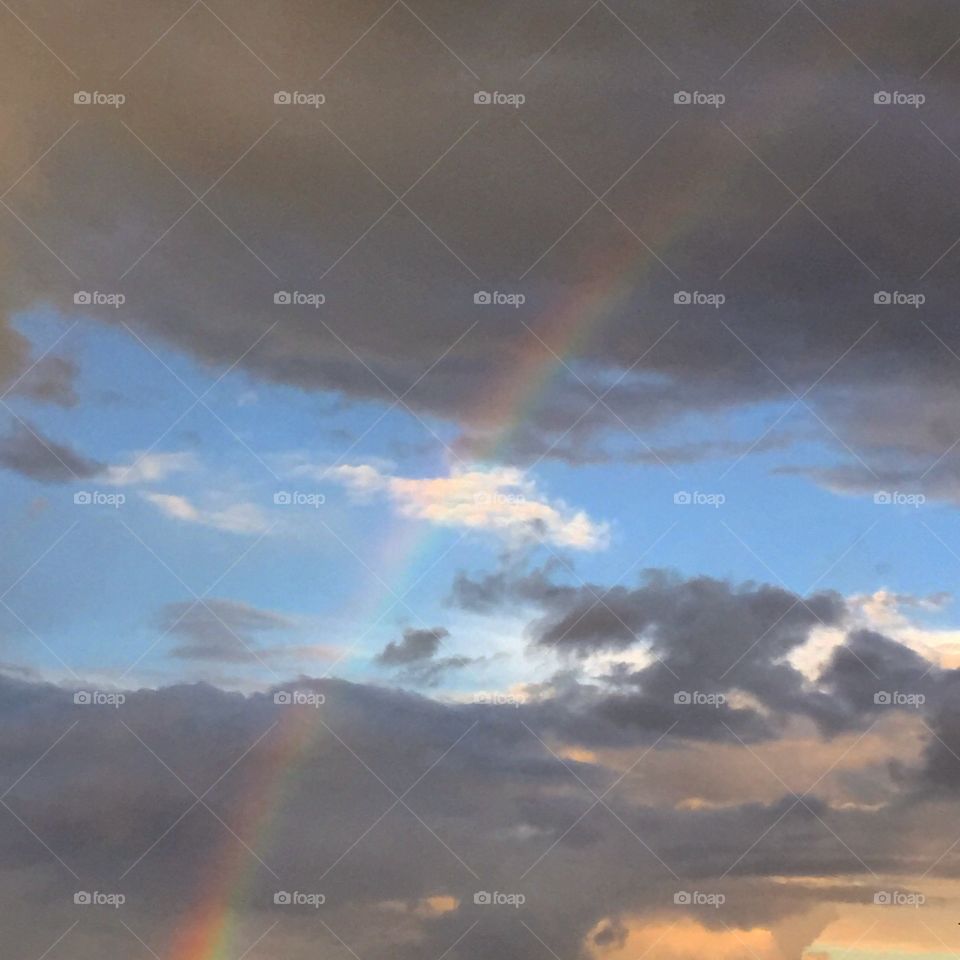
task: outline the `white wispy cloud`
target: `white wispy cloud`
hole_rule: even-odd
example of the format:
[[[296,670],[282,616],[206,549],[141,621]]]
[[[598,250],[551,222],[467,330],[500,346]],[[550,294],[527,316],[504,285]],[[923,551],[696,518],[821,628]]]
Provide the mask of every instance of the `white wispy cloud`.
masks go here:
[[[200,525],[227,532],[241,534],[260,534],[268,529],[269,525],[261,510],[254,504],[246,502],[235,503],[221,509],[211,509],[199,507],[187,498],[181,495],[146,492],[142,496],[170,518]]]
[[[189,452],[162,452],[135,455],[131,462],[125,465],[111,465],[106,468],[102,476],[103,482],[117,486],[128,486],[162,481],[172,474],[184,472],[194,469],[197,464],[195,456]]]
[[[606,546],[609,538],[608,525],[591,518],[585,511],[572,509],[562,501],[549,499],[539,491],[534,480],[518,469],[503,467],[487,470],[458,468],[446,476],[415,478],[392,475],[368,464],[338,466],[328,472],[327,477],[342,484],[356,497],[386,496],[402,516],[426,521],[441,526],[489,531],[513,542],[546,541],[560,547],[595,551]]]

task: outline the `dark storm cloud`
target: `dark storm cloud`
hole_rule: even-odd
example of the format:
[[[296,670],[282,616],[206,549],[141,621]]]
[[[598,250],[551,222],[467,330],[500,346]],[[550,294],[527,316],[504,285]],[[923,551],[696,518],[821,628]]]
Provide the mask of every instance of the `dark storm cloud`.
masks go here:
[[[77,311],[134,326],[220,368],[230,365],[276,321],[281,321],[240,363],[263,380],[390,401],[413,385],[403,405],[459,423],[470,445],[498,423],[497,404],[521,354],[537,353],[557,371],[548,390],[531,403],[530,424],[509,456],[575,456],[573,439],[594,458],[646,455],[634,437],[694,413],[718,414],[766,401],[785,401],[783,429],[813,431],[846,458],[845,443],[868,463],[891,450],[911,451],[927,463],[953,444],[958,362],[948,319],[960,291],[954,267],[960,218],[950,200],[958,172],[957,58],[943,55],[959,26],[953,5],[936,1],[910,17],[895,3],[795,6],[780,20],[783,4],[663,4],[643,9],[598,5],[586,14],[572,3],[525,9],[427,3],[416,10],[359,2],[313,17],[291,0],[261,9],[233,4],[220,15],[236,36],[200,5],[151,46],[184,11],[174,5],[99,1],[78,17],[54,4],[33,7],[44,41],[81,79],[77,80],[24,29],[3,36],[4,75],[18,92],[5,117],[10,133],[0,166],[10,208],[0,238],[11,273],[6,314],[42,301],[70,309],[77,288],[124,291],[123,309]],[[568,306],[590,326],[562,367],[549,351],[565,349],[555,322]],[[276,290],[317,290],[327,295],[323,309],[273,306]],[[522,109],[474,106],[477,89],[515,90],[527,96]],[[125,93],[123,109],[74,106],[77,87]],[[477,289],[524,292],[523,310],[473,305]],[[674,105],[676,90],[722,91],[722,110]],[[324,92],[323,108],[273,105],[277,89]],[[677,290],[724,293],[721,310],[673,304]],[[873,304],[877,291],[925,293],[923,310]],[[877,90],[925,93],[924,109],[874,104]],[[722,435],[699,455],[739,455],[752,441]],[[5,373],[25,365],[23,344],[9,331]],[[91,39],[91,24],[113,24],[110,50]],[[685,446],[678,463],[699,454]]]
[[[645,571],[638,587],[571,586],[555,580],[557,570],[502,570],[475,580],[461,573],[454,584],[453,602],[477,613],[508,609],[539,611],[528,623],[527,632],[533,645],[572,655],[577,661],[594,654],[639,650],[650,660],[646,666],[615,662],[605,675],[584,683],[575,671],[562,677],[538,706],[541,720],[568,740],[588,746],[617,744],[632,736],[654,737],[673,724],[678,735],[693,739],[725,740],[732,735],[749,742],[780,738],[789,718],[807,717],[826,735],[864,729],[891,710],[916,711],[915,697],[934,715],[949,702],[960,673],[939,668],[900,643],[873,631],[853,630],[833,652],[813,682],[788,660],[822,628],[845,629],[850,617],[843,598],[827,590],[804,597],[776,586],[750,583],[736,585],[709,577],[684,578],[664,570]],[[563,691],[564,710],[556,711],[557,696]]]
[[[926,748],[924,760],[919,773],[920,783],[935,795],[944,796],[953,801],[960,786],[960,713],[956,705],[956,698],[960,691],[960,684],[955,684],[953,690],[954,698],[933,719],[930,730],[931,735]]]
[[[42,482],[60,483],[89,478],[104,470],[104,465],[85,457],[64,443],[58,442],[46,436],[37,426],[26,421],[17,420],[12,422],[6,434],[0,436],[0,466]]]
[[[709,441],[679,444],[639,446],[628,442],[612,450],[597,433],[597,423],[588,417],[557,439],[539,424],[525,424],[511,431],[511,436],[503,448],[507,457],[520,462],[532,461],[549,447],[549,456],[576,465],[608,463],[613,461],[666,466],[680,466],[715,459],[744,457],[748,455],[786,449],[798,439],[796,435],[780,431],[757,439]],[[483,436],[464,436],[454,449],[462,456],[469,457],[483,448]],[[606,419],[608,428],[615,429],[615,418],[611,413]]]
[[[595,947],[623,939],[623,916],[679,917],[688,913],[672,904],[677,889],[718,889],[728,896],[722,922],[742,929],[794,920],[826,903],[861,902],[875,881],[868,871],[924,870],[950,841],[935,798],[922,798],[905,781],[879,808],[831,807],[815,794],[801,800],[789,793],[769,805],[749,799],[750,781],[744,781],[742,802],[716,810],[679,808],[682,786],[669,804],[650,802],[637,775],[615,785],[623,771],[596,761],[558,761],[536,737],[550,738],[540,703],[507,706],[442,704],[401,692],[305,678],[294,685],[302,695],[323,694],[321,707],[278,704],[272,692],[245,697],[202,685],[127,692],[119,708],[75,702],[71,691],[0,677],[0,776],[8,789],[0,846],[6,868],[0,890],[9,910],[4,936],[10,949],[37,955],[76,918],[75,890],[121,891],[128,899],[120,914],[84,914],[70,955],[82,960],[118,951],[133,929],[161,956],[198,904],[231,894],[235,928],[246,945],[279,920],[266,946],[296,960],[314,955],[320,937],[316,915],[273,904],[277,889],[324,893],[323,930],[332,930],[364,958],[440,956],[477,920],[476,932],[451,947],[454,960],[480,960],[496,944],[501,956],[528,957],[530,945],[519,919],[568,957],[585,956],[589,931]],[[784,888],[784,872],[800,878],[834,873],[864,879],[868,887]],[[528,898],[521,912],[473,905],[476,890],[518,891]],[[441,914],[412,908],[435,895],[455,897],[455,909]],[[683,740],[672,733],[656,749],[683,759]],[[634,774],[642,774],[643,738],[636,739]],[[935,871],[952,876],[956,863],[948,857]],[[552,706],[557,713],[572,708],[565,693]],[[722,918],[699,913],[696,920],[712,926]],[[258,829],[259,816],[270,816],[270,830]]]

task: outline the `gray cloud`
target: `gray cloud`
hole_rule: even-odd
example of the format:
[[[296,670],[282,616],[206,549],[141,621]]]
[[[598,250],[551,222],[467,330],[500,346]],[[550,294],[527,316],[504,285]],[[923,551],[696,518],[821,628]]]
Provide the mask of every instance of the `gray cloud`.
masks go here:
[[[11,949],[31,950],[69,926],[76,889],[124,892],[122,919],[161,955],[172,949],[178,931],[189,928],[199,906],[230,897],[236,934],[247,944],[278,920],[267,946],[297,960],[314,954],[317,944],[316,914],[273,905],[277,889],[324,892],[323,923],[365,957],[440,955],[476,920],[476,930],[451,949],[456,960],[477,960],[494,946],[510,957],[529,954],[529,941],[518,918],[568,956],[586,956],[590,930],[594,947],[620,941],[627,916],[658,920],[690,914],[709,926],[781,928],[831,904],[870,902],[870,870],[921,873],[949,841],[948,817],[937,819],[941,801],[901,783],[879,807],[829,804],[815,792],[801,803],[787,792],[773,803],[758,802],[749,795],[768,775],[740,779],[741,801],[716,809],[682,809],[683,785],[677,779],[673,800],[656,802],[636,777],[609,792],[606,808],[586,809],[624,770],[601,759],[558,762],[535,736],[552,739],[546,700],[515,706],[447,705],[396,691],[302,678],[295,687],[325,697],[321,709],[276,704],[271,692],[243,697],[204,684],[129,692],[120,708],[74,704],[71,691],[0,677],[0,775],[11,788],[6,802],[23,823],[9,817],[0,833],[6,875],[0,887],[11,909],[5,935]],[[128,944],[129,932],[106,912],[80,927],[70,955],[86,960]],[[722,917],[677,908],[672,896],[677,889],[715,889],[728,897]],[[703,769],[676,731],[658,745],[649,760]],[[474,906],[473,893],[483,889],[525,893],[523,912]],[[799,878],[833,874],[864,879],[867,885],[783,885],[783,874]],[[456,907],[447,913],[413,912],[413,906],[435,896],[454,897]],[[555,714],[577,709],[566,693],[558,691],[549,707]],[[821,928],[815,923],[787,957],[794,960]],[[938,863],[936,875],[956,876],[953,859]],[[631,743],[637,758],[645,748],[641,736]],[[845,764],[859,770],[856,753]]]
[[[376,658],[379,663],[389,666],[405,665],[416,661],[433,658],[445,638],[449,637],[449,631],[441,626],[430,629],[418,629],[408,628],[403,631],[403,638],[401,642],[390,641]]]
[[[17,420],[12,423],[7,433],[0,437],[0,466],[42,482],[60,483],[89,478],[101,472],[105,465],[83,456],[66,444],[48,438],[35,424]]]
[[[684,463],[782,450],[796,438],[822,437],[839,465],[789,467],[852,494],[894,485],[958,503],[957,234],[956,5],[942,0],[915,9],[885,0],[814,3],[619,4],[532,4],[344,3],[320,12],[295,0],[256,5],[97,0],[78,6],[42,0],[18,10],[0,40],[0,73],[7,82],[0,170],[0,383],[11,384],[30,364],[30,346],[8,321],[37,306],[172,347],[219,371],[235,363],[258,381],[391,403],[455,424],[462,454],[527,459]],[[321,711],[196,685],[127,692],[121,709],[73,703],[71,690],[0,677],[0,846],[5,944],[13,955],[39,958],[78,917],[76,890],[125,891],[123,917],[87,911],[58,951],[86,960],[144,949],[166,956],[201,908],[230,915],[237,958],[267,930],[261,950],[297,960],[346,944],[365,960],[526,960],[543,946],[570,960],[622,941],[630,917],[661,920],[691,915],[715,930],[769,925],[787,960],[797,960],[836,906],[867,902],[876,876],[956,878],[960,864],[952,851],[960,742],[956,678],[881,633],[853,630],[812,681],[789,661],[820,626],[849,627],[841,597],[652,571],[633,586],[569,586],[554,567],[458,578],[454,598],[468,610],[528,609],[531,651],[566,657],[568,666],[516,707],[450,703],[336,680],[298,680],[300,692],[324,695]],[[226,599],[167,605],[159,617],[181,661],[243,664],[300,649],[262,643],[297,626],[283,615]],[[49,483],[99,475],[104,466],[22,423],[0,438],[0,466]],[[380,658],[424,686],[468,662],[424,637],[389,645]],[[72,404],[71,361],[50,360],[24,378],[20,399]],[[714,884],[729,897],[723,915],[676,909],[673,892]],[[273,903],[277,889],[325,892],[325,912],[305,916]],[[757,760],[759,750],[788,776],[812,752],[821,761],[798,797]],[[523,913],[473,905],[477,889],[525,892]],[[924,111],[874,105],[875,91],[924,88]],[[522,111],[473,106],[477,88],[524,92]],[[723,111],[673,106],[676,89],[725,92]],[[122,310],[74,307],[77,289],[124,292]],[[321,111],[273,105],[279,88],[326,93]],[[72,104],[79,88],[125,93],[123,110]],[[522,310],[473,304],[477,289],[524,293]],[[273,305],[277,290],[323,291],[324,308]],[[873,304],[876,290],[925,293],[923,310]],[[766,404],[761,436],[745,438],[730,414]],[[722,310],[673,304],[677,290],[724,293]],[[850,750],[830,787],[813,778],[835,760],[828,747]],[[878,691],[925,696],[921,709],[876,700]],[[708,428],[710,440],[681,442],[664,427]],[[883,728],[887,753],[859,755],[873,728]],[[727,697],[718,707],[677,701],[678,692]],[[458,902],[445,914],[427,905],[443,894]],[[500,437],[522,406],[525,424]],[[831,888],[807,877],[849,878]],[[892,755],[908,739],[919,755]]]
[[[437,686],[447,673],[478,663],[480,659],[461,655],[437,657],[440,647],[450,635],[446,628],[436,627],[429,629],[404,629],[402,642],[390,641],[375,659],[380,665],[399,669],[397,677],[400,682],[416,686],[430,687]]]
[[[581,665],[546,688],[541,717],[567,739],[591,747],[621,743],[637,735],[654,739],[669,727],[685,738],[723,741],[732,735],[748,742],[778,739],[794,717],[806,717],[826,735],[867,728],[886,712],[914,709],[912,701],[896,698],[918,696],[934,713],[949,702],[959,672],[937,667],[898,642],[872,631],[854,630],[833,653],[813,683],[788,658],[810,640],[816,628],[844,629],[850,619],[844,599],[828,590],[803,597],[779,587],[750,583],[736,585],[709,577],[684,578],[661,569],[645,571],[637,587],[570,586],[557,581],[557,568],[522,571],[505,569],[475,580],[461,573],[454,583],[453,602],[478,613],[510,609],[532,611],[526,631],[533,645],[571,655],[576,666],[589,656],[639,650],[650,660],[646,666],[614,661],[605,675],[584,679]],[[556,698],[562,692],[566,709],[555,712]],[[690,709],[698,695],[709,709]]]
[[[43,40],[91,86],[124,88],[123,111],[72,106],[73,79],[27,32],[4,41],[11,76],[30,76],[10,110],[11,147],[0,160],[10,206],[31,231],[8,215],[2,242],[17,281],[4,306],[8,315],[41,301],[115,325],[120,319],[217,367],[229,366],[278,319],[284,320],[241,360],[245,370],[266,381],[390,401],[450,351],[404,398],[405,406],[459,423],[471,448],[510,416],[500,405],[518,376],[517,357],[540,353],[555,373],[544,393],[530,399],[530,424],[503,455],[576,457],[575,443],[597,458],[646,455],[633,441],[696,412],[712,416],[718,440],[673,452],[682,460],[769,448],[733,434],[725,413],[806,394],[793,413],[844,458],[849,453],[806,412],[805,403],[868,462],[891,450],[909,451],[928,463],[955,442],[956,356],[946,318],[958,292],[951,249],[959,230],[945,197],[955,181],[960,127],[951,109],[957,82],[948,57],[927,75],[953,28],[954,10],[945,0],[928,4],[923,23],[862,0],[819,14],[797,6],[767,35],[782,8],[764,1],[746,11],[728,3],[705,31],[694,0],[639,11],[596,8],[568,32],[582,12],[568,4],[544,14],[496,4],[481,18],[465,4],[414,12],[399,6],[365,33],[383,11],[364,1],[316,22],[291,1],[272,6],[269,18],[249,8],[223,16],[248,49],[201,7],[151,47],[180,11],[100,0],[82,24],[60,9],[44,19]],[[73,311],[72,292],[94,283],[126,293],[124,309]],[[925,111],[876,107],[874,92],[915,88],[923,75]],[[728,97],[722,112],[674,106],[675,90],[717,88]],[[527,97],[522,110],[476,108],[473,92],[514,86]],[[324,309],[273,307],[274,291],[317,287],[328,296]],[[321,110],[275,107],[274,91],[317,87],[328,97]],[[523,290],[524,309],[473,306],[476,289]],[[872,303],[879,289],[925,292],[924,312]],[[569,313],[595,319],[561,367],[549,350],[563,351]],[[673,305],[677,289],[724,292],[723,310]],[[88,23],[114,22],[117,40],[109,55],[88,40]],[[8,332],[10,373],[25,363],[17,335]],[[29,167],[76,119],[82,121],[33,168]],[[513,23],[509,40],[487,27],[504,17]],[[604,203],[592,195],[615,184]]]
[[[75,406],[78,400],[75,388],[78,371],[77,363],[70,358],[58,356],[44,356],[27,371],[15,386],[13,392],[37,402],[50,403],[65,407]]]
[[[212,598],[199,601],[183,601],[167,604],[161,611],[158,624],[161,630],[180,639],[169,654],[179,659],[247,663],[259,661],[278,652],[261,646],[260,635],[266,632],[291,630],[297,625],[294,621],[276,612],[262,609],[237,601],[219,598]]]

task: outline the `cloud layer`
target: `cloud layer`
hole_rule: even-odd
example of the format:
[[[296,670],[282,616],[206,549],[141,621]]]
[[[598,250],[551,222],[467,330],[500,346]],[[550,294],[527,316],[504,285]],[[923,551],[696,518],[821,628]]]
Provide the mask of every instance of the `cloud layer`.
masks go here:
[[[844,461],[880,474],[893,463],[917,478],[936,460],[938,477],[956,473],[956,352],[948,325],[960,222],[950,198],[957,167],[956,60],[944,38],[956,33],[955,12],[948,2],[929,3],[921,23],[892,4],[852,3],[830,10],[756,2],[707,18],[692,0],[638,11],[601,4],[585,13],[569,5],[517,12],[500,2],[481,14],[464,5],[380,8],[364,1],[308,18],[295,2],[214,10],[98,0],[78,23],[68,12],[35,10],[36,28],[11,30],[2,43],[8,75],[21,81],[5,115],[11,147],[0,160],[5,196],[6,317],[42,301],[80,320],[124,324],[223,369],[235,362],[263,380],[375,399],[457,423],[470,447],[501,459],[603,459],[608,438],[626,458],[649,456],[647,431],[694,414],[713,414],[776,401],[784,426],[812,431]],[[683,457],[765,448],[771,437],[733,437],[729,423],[713,420],[721,436],[683,449]],[[31,392],[68,403],[67,370],[47,371]],[[474,104],[474,93],[485,88],[524,93],[521,109]],[[73,104],[76,89],[123,92],[123,108]],[[674,104],[676,91],[724,92],[723,110]],[[877,92],[923,89],[924,109],[875,103]],[[27,368],[23,337],[7,330],[7,378]],[[75,291],[124,292],[123,307],[72,304]],[[524,293],[522,307],[474,304],[477,289]],[[673,303],[676,292],[723,292],[723,309]],[[277,90],[324,93],[321,108],[273,103]],[[90,39],[89,23],[113,27],[110,51]],[[923,309],[897,305],[893,294],[924,293]],[[273,303],[277,290],[305,294],[304,302]],[[489,27],[506,19],[511,37]]]
[[[74,692],[39,683],[0,678],[0,751],[7,817],[0,839],[6,870],[2,896],[11,904],[8,943],[27,952],[81,918],[69,950],[80,960],[120,949],[132,929],[163,956],[206,898],[232,903],[232,933],[241,949],[269,929],[264,948],[297,958],[316,950],[317,925],[368,957],[450,951],[459,960],[486,955],[492,947],[518,957],[530,955],[530,930],[570,957],[614,949],[665,924],[694,925],[671,941],[678,957],[699,937],[765,929],[771,957],[795,960],[837,913],[872,904],[875,891],[931,888],[958,875],[949,820],[938,815],[952,803],[960,771],[960,730],[954,708],[960,672],[940,668],[890,638],[860,630],[846,637],[815,680],[805,682],[783,659],[823,621],[843,623],[845,605],[831,594],[794,598],[775,588],[648,574],[642,586],[620,597],[616,611],[633,622],[632,641],[609,619],[583,629],[570,649],[642,647],[661,657],[644,669],[591,677],[579,671],[527,689],[521,702],[443,703],[377,687],[306,678],[254,695],[229,694],[203,684],[154,690]],[[271,612],[217,600],[206,611],[167,610],[184,642],[219,652],[227,626],[252,634],[290,625]],[[389,646],[380,659],[403,665],[432,660],[446,631],[438,629]],[[534,579],[519,588],[525,599],[570,615],[582,598],[578,591],[537,590]],[[76,890],[124,893],[122,910],[74,906]],[[322,914],[274,903],[276,891],[324,894]],[[559,620],[550,614],[531,623],[533,641],[556,646]],[[478,890],[525,897],[519,907],[473,902]],[[692,891],[724,895],[721,906],[674,898]],[[720,670],[733,654],[742,654],[733,675]]]

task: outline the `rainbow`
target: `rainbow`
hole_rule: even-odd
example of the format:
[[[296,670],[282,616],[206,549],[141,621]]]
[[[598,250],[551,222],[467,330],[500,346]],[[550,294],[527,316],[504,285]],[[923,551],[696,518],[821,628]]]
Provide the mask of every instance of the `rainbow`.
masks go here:
[[[165,955],[173,960],[236,960],[251,945],[238,943],[237,930],[238,922],[248,901],[258,864],[256,858],[234,837],[228,836],[195,883],[199,892],[193,905],[176,929]],[[253,837],[258,845],[267,848],[283,805],[282,798],[312,735],[312,725],[307,717],[308,709],[291,709],[285,711],[278,725],[253,749],[259,756],[259,764],[245,777],[239,815],[230,828],[243,839]]]
[[[467,421],[476,427],[481,440],[471,455],[481,462],[497,460],[531,416],[554,379],[610,318],[625,310],[651,266],[652,258],[630,237],[616,253],[588,266],[587,277],[531,322],[523,347],[511,354],[500,376],[477,397]],[[168,960],[236,960],[249,946],[238,938],[238,923],[248,905],[258,862],[236,838],[227,836],[220,851],[198,879],[196,901],[174,933],[165,955]],[[241,812],[231,829],[269,863],[270,842],[283,808],[286,790],[323,731],[307,708],[283,711],[279,724],[253,751],[243,785]],[[349,603],[349,619],[368,622],[364,637],[396,607],[398,598],[415,584],[414,573],[421,566],[416,560],[428,555],[439,534],[431,527],[426,534],[410,524],[401,524],[381,542],[382,573],[370,578],[373,585]],[[663,210],[658,223],[671,222],[671,211]]]
[[[646,272],[647,266],[639,266],[635,240],[624,244],[619,253],[588,271],[588,278],[576,285],[566,297],[527,326],[526,336],[499,378],[491,385],[487,385],[467,420],[479,424],[483,440],[473,451],[473,456],[482,461],[496,460],[509,446],[548,390],[550,384],[584,348],[600,326],[625,307],[636,290],[639,275]]]
[[[576,286],[557,307],[542,314],[532,325],[525,348],[515,355],[512,366],[478,402],[474,422],[482,423],[484,441],[480,459],[491,460],[506,447],[530,414],[555,374],[580,350],[597,327],[627,302],[637,283],[635,246],[628,244],[624,253],[607,261],[605,270]],[[259,862],[236,837],[225,836],[222,846],[197,879],[195,901],[175,929],[165,953],[166,960],[235,960],[250,946],[239,938],[239,924],[250,898]],[[276,728],[253,749],[240,791],[242,807],[230,828],[269,864],[270,843],[282,812],[288,787],[319,737],[323,735],[309,708],[284,710]],[[380,553],[383,571],[371,579],[374,585],[349,604],[353,619],[368,621],[366,635],[397,606],[397,599],[416,584],[417,559],[428,554],[438,535],[432,528],[425,535],[412,524],[402,524],[382,541]]]
[[[626,308],[651,269],[662,269],[634,238],[625,237],[619,250],[589,265],[587,276],[534,321],[522,347],[507,357],[501,376],[483,390],[464,419],[476,428],[481,440],[472,455],[481,461],[494,461],[503,453],[528,421],[555,378],[611,318]],[[250,945],[239,941],[237,925],[248,904],[258,863],[235,837],[225,837],[223,847],[198,879],[194,904],[174,933],[165,955],[168,960],[236,960]],[[269,862],[270,841],[282,812],[286,791],[323,731],[308,708],[285,710],[278,726],[253,750],[243,785],[240,817],[231,828]],[[388,615],[411,585],[420,557],[427,554],[437,535],[433,530],[424,535],[405,523],[381,544],[384,575],[375,578],[372,594],[366,591],[350,604],[350,613],[369,624],[365,636]],[[647,221],[654,248],[666,253],[697,223],[702,221],[705,208],[716,205],[723,189],[731,189],[731,173],[718,168],[672,200],[663,196]],[[817,100],[823,84],[814,83],[802,94],[806,103]],[[744,150],[742,177],[754,175],[756,163]]]

